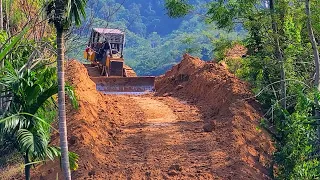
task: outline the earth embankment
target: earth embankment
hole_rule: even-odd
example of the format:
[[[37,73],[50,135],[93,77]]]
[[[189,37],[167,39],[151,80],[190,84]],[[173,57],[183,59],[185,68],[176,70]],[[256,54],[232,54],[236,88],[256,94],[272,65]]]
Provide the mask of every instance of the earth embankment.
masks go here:
[[[79,155],[79,169],[72,172],[73,179],[270,179],[269,167],[271,160],[271,155],[274,150],[271,139],[267,133],[258,128],[261,116],[258,103],[253,99],[248,85],[237,78],[221,65],[215,63],[201,61],[200,59],[185,55],[182,61],[164,75],[157,78],[156,87],[157,93],[152,95],[136,96],[129,95],[123,96],[105,95],[97,91],[84,66],[75,60],[68,62],[67,69],[67,81],[74,86],[79,103],[79,109],[74,109],[68,104],[67,116],[69,149]],[[56,179],[56,174],[61,175],[58,160],[54,163],[49,162],[45,165],[38,167],[36,177],[42,179]],[[58,134],[53,134],[52,144],[58,144]]]

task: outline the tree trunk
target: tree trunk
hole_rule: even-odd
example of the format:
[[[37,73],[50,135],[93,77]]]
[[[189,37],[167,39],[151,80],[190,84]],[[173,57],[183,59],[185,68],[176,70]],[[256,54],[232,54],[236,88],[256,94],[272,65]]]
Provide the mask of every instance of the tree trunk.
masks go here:
[[[2,2],[3,4],[2,0],[0,0],[0,29],[2,32],[3,28],[3,5]]]
[[[5,103],[5,99],[6,98],[2,97],[5,93],[1,92],[4,90],[4,86],[2,85],[0,85],[0,115],[1,115],[5,112],[3,111],[4,109]],[[3,67],[4,69],[4,61],[0,62],[0,71]]]
[[[275,13],[274,4],[274,0],[269,0],[270,14],[271,12],[272,28],[275,45],[275,55],[280,64],[280,96],[281,100],[280,100],[282,108],[285,109],[286,109],[286,87],[284,63],[284,58],[281,51],[280,44],[278,29],[275,16],[274,13]]]
[[[69,161],[68,152],[67,131],[66,117],[65,106],[65,97],[64,66],[64,45],[63,32],[63,28],[61,27],[62,28],[57,28],[57,59],[58,81],[58,96],[59,118],[59,127],[60,143],[62,158],[61,162],[64,175],[66,180],[71,180],[71,175]]]
[[[10,28],[10,22],[9,19],[10,21],[9,15],[10,17],[10,5],[11,7],[10,2],[6,1],[5,5],[6,11],[6,29],[8,37],[12,36],[11,35]]]
[[[315,65],[315,73],[314,86],[319,92],[320,90],[320,83],[319,85],[320,76],[319,71],[320,67],[319,63],[320,61],[319,52],[315,38],[312,27],[311,18],[310,4],[310,0],[305,0],[305,6],[307,18],[307,26],[309,38],[312,45],[313,52]],[[318,120],[320,115],[319,104],[318,100],[315,96],[315,103],[317,107],[316,106],[315,115]],[[317,133],[319,140],[320,138],[320,126],[318,126],[317,129]],[[320,120],[319,119],[317,124],[320,124]],[[320,145],[320,142],[319,143]]]
[[[3,4],[2,0],[0,0],[0,31],[3,31],[3,6],[2,2]],[[2,114],[2,110],[4,105],[3,104],[3,99],[5,98],[0,97],[0,115]],[[4,86],[0,85],[0,96],[2,96],[2,93],[3,87]],[[0,69],[2,69],[4,66],[4,61],[2,61],[0,65]]]
[[[28,155],[28,153],[26,153],[25,157],[24,155],[24,160],[26,165],[25,166],[25,180],[30,180],[31,176],[30,178],[30,173],[31,165],[28,165],[30,162]]]

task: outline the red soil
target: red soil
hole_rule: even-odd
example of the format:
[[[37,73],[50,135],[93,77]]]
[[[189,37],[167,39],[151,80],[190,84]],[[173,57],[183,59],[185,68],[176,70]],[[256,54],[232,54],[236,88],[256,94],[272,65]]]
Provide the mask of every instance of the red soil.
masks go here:
[[[80,106],[77,111],[67,104],[67,116],[69,149],[79,155],[79,170],[72,172],[73,179],[270,179],[268,169],[271,159],[271,155],[274,149],[269,137],[266,132],[257,129],[260,117],[259,106],[251,97],[248,85],[232,75],[221,65],[213,63],[207,63],[186,54],[181,62],[164,75],[158,78],[156,84],[157,94],[144,96],[116,96],[104,95],[96,91],[95,85],[90,79],[85,67],[75,60],[69,62],[67,66],[67,79],[74,87]],[[56,173],[61,179],[61,174],[58,160],[54,163],[49,162],[37,168],[33,174],[36,179],[56,179]],[[54,134],[52,144],[58,144],[58,134]]]
[[[246,47],[243,46],[239,44],[235,44],[234,46],[226,51],[225,55],[228,59],[232,59],[241,58],[242,56],[247,54],[247,50]]]
[[[252,97],[248,84],[240,80],[232,74],[222,65],[216,63],[206,62],[194,57],[188,55],[184,55],[183,60],[164,75],[157,78],[156,88],[159,95],[178,97],[193,103],[199,108],[202,115],[202,119],[207,122],[207,126],[214,126],[214,131],[223,144],[224,153],[228,154],[234,161],[231,169],[224,171],[228,174],[230,170],[236,174],[241,174],[241,172],[255,170],[257,174],[251,176],[253,179],[258,178],[267,173],[267,168],[271,160],[271,155],[274,149],[271,139],[267,133],[262,130],[258,130],[259,122],[261,115],[260,106]]]
[[[135,105],[129,97],[123,96],[107,96],[97,91],[94,82],[89,77],[86,68],[76,60],[68,61],[66,72],[66,78],[68,82],[74,86],[75,91],[79,104],[79,109],[75,110],[67,101],[67,120],[68,132],[69,150],[77,153],[80,157],[79,166],[79,170],[72,173],[74,179],[82,178],[88,176],[93,173],[92,169],[99,167],[105,166],[108,164],[112,164],[113,158],[109,156],[109,151],[108,149],[113,147],[116,140],[115,135],[121,130],[117,127],[122,123],[123,119],[139,119],[139,112],[136,111]],[[61,177],[60,167],[58,162],[53,163],[55,164],[49,163],[41,167],[42,174],[36,175],[44,179],[56,179],[56,175],[58,172]],[[52,138],[54,144],[58,145],[59,139],[58,134],[54,134]]]

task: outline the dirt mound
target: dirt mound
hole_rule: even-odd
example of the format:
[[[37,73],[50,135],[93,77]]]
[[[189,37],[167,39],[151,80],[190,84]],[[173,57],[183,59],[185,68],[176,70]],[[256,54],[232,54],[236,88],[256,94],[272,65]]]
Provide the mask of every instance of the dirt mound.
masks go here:
[[[247,54],[248,49],[245,47],[239,44],[236,44],[231,47],[232,48],[227,49],[225,53],[225,58],[219,63],[221,64],[225,67],[231,72],[236,73],[238,69],[242,66],[241,58],[245,57]]]
[[[111,165],[115,157],[109,156],[111,150],[116,142],[116,135],[120,130],[118,127],[123,123],[123,119],[137,118],[142,117],[140,111],[136,107],[135,103],[128,96],[119,96],[105,95],[97,91],[95,83],[89,78],[88,73],[84,65],[75,60],[68,61],[66,72],[66,79],[74,88],[79,104],[79,110],[73,109],[69,102],[67,102],[67,116],[68,136],[69,150],[78,154],[80,158],[79,165],[79,170],[72,172],[72,177],[75,179],[79,178],[81,179],[95,175],[96,179],[100,177],[98,176],[108,172],[102,167],[107,167],[109,163]],[[60,167],[58,161],[53,164],[49,163],[40,167],[38,172],[42,173],[37,175],[35,179],[43,178],[47,180],[56,179],[57,172],[61,178]],[[58,134],[53,134],[52,143],[58,145],[59,143],[59,139]]]
[[[226,51],[225,56],[230,59],[233,59],[240,58],[245,55],[247,54],[247,48],[239,44],[235,44],[234,46]]]
[[[96,91],[95,85],[89,77],[85,66],[74,60],[67,63],[67,81],[73,85],[80,105],[78,110],[73,109],[70,104],[67,104],[67,117],[69,149],[79,155],[79,170],[72,172],[72,179],[191,179],[270,179],[269,167],[273,150],[273,146],[268,135],[263,131],[257,129],[260,116],[258,103],[251,99],[251,94],[247,84],[241,81],[225,69],[222,65],[204,62],[197,58],[185,55],[181,63],[175,66],[168,72],[157,79],[156,86],[157,92],[156,96],[151,95],[137,96],[120,96],[104,95]],[[56,179],[57,172],[61,176],[59,161],[38,167],[34,174],[35,179]],[[54,134],[52,143],[58,145],[59,140],[58,134]]]
[[[195,100],[195,101],[202,100],[210,110],[211,116],[222,114],[230,114],[230,105],[242,99],[251,97],[252,95],[248,87],[248,84],[240,80],[226,70],[223,65],[212,62],[206,62],[194,57],[187,55],[185,55],[180,63],[176,65],[164,75],[157,78],[156,87],[157,92],[161,95],[166,94],[174,94],[175,96]]]
[[[213,129],[218,136],[220,142],[224,142],[225,152],[237,160],[233,163],[233,169],[228,168],[225,172],[226,174],[230,173],[241,174],[250,172],[252,177],[262,177],[268,173],[268,168],[271,161],[271,155],[274,149],[271,139],[267,133],[258,129],[261,116],[258,103],[253,98],[248,84],[240,80],[228,71],[223,65],[210,62],[206,62],[186,54],[184,55],[183,60],[164,75],[157,78],[156,83],[157,94],[160,96],[170,96],[177,97],[197,105],[202,115],[202,119],[207,122],[205,129],[209,126],[215,127],[208,129]]]

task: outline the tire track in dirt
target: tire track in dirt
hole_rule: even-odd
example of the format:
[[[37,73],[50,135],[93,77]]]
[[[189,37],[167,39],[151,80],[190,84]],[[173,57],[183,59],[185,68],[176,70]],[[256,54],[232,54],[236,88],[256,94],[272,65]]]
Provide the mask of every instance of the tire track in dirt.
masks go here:
[[[259,179],[270,179],[269,164],[273,148],[270,138],[264,131],[257,130],[259,115],[259,106],[241,99],[250,95],[247,85],[228,73],[225,69],[214,63],[206,63],[198,59],[185,55],[183,61],[163,76],[159,77],[156,84],[158,88],[156,95],[134,96],[120,96],[104,95],[96,91],[96,86],[90,79],[85,67],[74,60],[68,63],[67,73],[68,81],[74,86],[79,102],[79,110],[72,109],[70,103],[68,113],[68,138],[71,150],[79,155],[79,169],[72,172],[72,178],[77,179],[93,179],[98,180],[113,179],[131,179],[135,180],[146,179]],[[61,169],[58,161],[39,166],[33,174],[34,179],[55,179],[57,173],[61,174]],[[58,144],[58,134],[52,134],[52,145]],[[206,126],[212,124],[210,132],[204,132]]]
[[[118,155],[117,156],[118,165],[117,169],[110,177],[110,179],[196,179],[209,179],[213,178],[210,171],[212,163],[210,155],[210,136],[206,136],[202,131],[203,122],[199,117],[197,108],[181,102],[176,99],[171,99],[171,102],[167,101],[163,98],[155,97],[132,97],[144,113],[145,117],[143,122],[136,122],[131,120],[127,120],[122,128],[122,132],[119,136],[120,143],[117,146]],[[183,113],[184,117],[178,116],[177,113]]]

